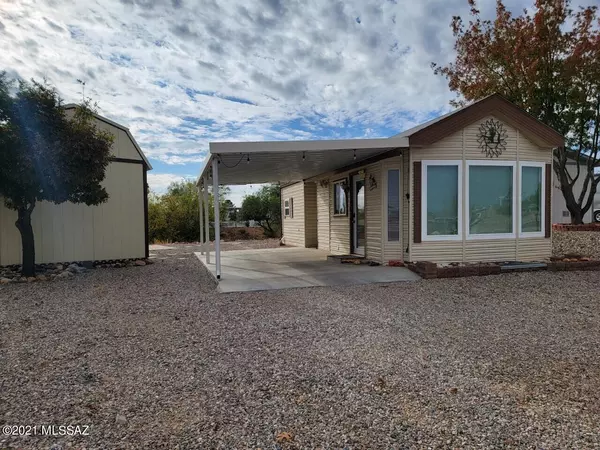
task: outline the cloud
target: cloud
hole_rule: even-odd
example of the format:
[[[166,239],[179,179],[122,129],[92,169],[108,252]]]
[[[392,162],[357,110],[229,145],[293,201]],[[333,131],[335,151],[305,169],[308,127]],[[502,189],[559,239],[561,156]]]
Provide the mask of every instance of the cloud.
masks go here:
[[[148,172],[148,184],[152,192],[159,194],[164,194],[169,186],[173,183],[188,180],[194,180],[194,177],[191,175],[183,176],[178,174],[170,173],[158,173]]]
[[[94,2],[40,0],[0,1],[0,46],[3,50],[3,68],[24,78],[44,78],[56,85],[67,102],[80,101],[82,91],[76,79],[86,80],[86,93],[99,103],[100,113],[129,127],[148,157],[155,163],[154,185],[163,187],[173,177],[197,173],[208,149],[209,141],[279,139],[304,139],[390,136],[447,109],[451,98],[445,80],[432,74],[430,62],[446,63],[453,53],[453,41],[449,25],[453,15],[467,13],[467,0],[436,1],[320,0],[203,1],[201,9],[192,0],[103,0]],[[516,11],[523,5],[515,0]],[[482,12],[494,13],[491,6]]]

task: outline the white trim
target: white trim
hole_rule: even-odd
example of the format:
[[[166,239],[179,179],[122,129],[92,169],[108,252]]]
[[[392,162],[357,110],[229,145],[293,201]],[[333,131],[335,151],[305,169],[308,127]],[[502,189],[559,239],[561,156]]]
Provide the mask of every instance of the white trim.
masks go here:
[[[383,225],[384,238],[383,242],[386,244],[402,244],[403,223],[402,204],[403,206],[402,191],[402,175],[403,177],[401,163],[388,166],[382,167],[382,172],[384,172],[384,180],[382,188],[384,190],[383,199],[383,207],[384,227]],[[389,223],[388,217],[388,213],[389,171],[392,170],[398,170],[399,174],[398,178],[399,182],[399,240],[389,241],[388,225]]]
[[[463,199],[463,185],[462,181],[463,165],[462,160],[423,160],[421,166],[422,173],[421,176],[421,188],[422,192],[421,205],[421,238],[422,242],[433,241],[462,241]],[[458,190],[458,204],[457,209],[458,223],[456,235],[427,235],[427,168],[430,166],[456,166],[458,174],[457,186]]]
[[[284,218],[292,217],[291,216],[290,199],[288,198],[286,199],[284,199],[283,210],[284,208]],[[287,208],[287,212],[286,214],[286,210]],[[287,207],[286,205],[287,202]]]
[[[545,187],[546,185],[545,162],[536,162],[524,161],[519,164],[519,177],[520,177],[518,201],[518,222],[519,238],[545,238],[545,209],[546,203],[545,194],[546,196]],[[540,195],[541,206],[540,210],[541,216],[541,231],[537,232],[523,232],[522,229],[522,192],[523,174],[522,169],[525,167],[535,167],[541,169],[541,190],[540,188],[541,196]]]
[[[340,150],[381,149],[383,153],[396,148],[409,148],[409,141],[407,137],[391,137],[389,138],[359,139],[329,140],[280,141],[230,142],[209,142],[209,148],[210,154],[228,154],[235,153],[239,154],[254,153],[273,153],[302,152]]]
[[[517,161],[479,160],[468,160],[466,163],[466,185],[465,200],[466,232],[466,236],[467,240],[498,239],[515,239],[517,236],[517,176]],[[512,189],[512,232],[510,233],[470,234],[470,186],[469,179],[471,166],[491,166],[512,167],[513,176]]]

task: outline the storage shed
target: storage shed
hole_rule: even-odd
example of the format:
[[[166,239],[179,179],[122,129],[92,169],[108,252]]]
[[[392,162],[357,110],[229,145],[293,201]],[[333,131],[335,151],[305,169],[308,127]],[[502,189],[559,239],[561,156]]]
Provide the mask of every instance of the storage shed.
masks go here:
[[[148,256],[147,171],[152,169],[148,160],[127,128],[99,115],[95,115],[96,125],[99,129],[106,130],[114,135],[113,156],[106,172],[106,177],[103,183],[109,194],[109,201],[97,206],[88,206],[84,204],[39,202],[33,211],[32,222],[35,237],[36,263],[71,262],[143,258]],[[0,265],[21,264],[21,240],[19,232],[15,225],[18,213],[5,207],[0,197]],[[76,105],[65,105],[68,114],[74,111]]]

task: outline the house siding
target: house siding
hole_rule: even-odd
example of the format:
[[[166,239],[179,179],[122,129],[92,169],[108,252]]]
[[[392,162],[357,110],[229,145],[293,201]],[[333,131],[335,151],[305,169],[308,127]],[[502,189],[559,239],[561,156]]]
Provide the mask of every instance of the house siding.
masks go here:
[[[379,162],[365,167],[365,220],[366,228],[365,233],[366,237],[365,252],[365,258],[379,262],[383,262],[382,247],[382,191],[383,187],[382,172],[382,164]],[[370,185],[370,180],[371,175],[377,184],[376,187]]]
[[[134,163],[112,162],[107,168],[106,177],[103,183],[109,195],[108,201],[98,206],[88,206],[83,204],[39,202],[32,213],[32,223],[35,239],[36,263],[83,261],[114,259],[143,258],[146,254],[145,235],[145,218],[144,203],[145,191],[143,181],[144,165]],[[0,265],[21,264],[21,238],[15,224],[18,213],[5,207],[0,198]]]
[[[320,179],[316,184],[317,215],[317,220],[318,248],[329,251],[330,247],[330,212],[329,207],[330,187],[324,180],[323,184]]]
[[[342,216],[334,215],[333,193],[332,193],[334,182],[345,179],[350,183],[348,172],[344,172],[343,174],[338,174],[331,177],[329,187],[330,191],[329,199],[330,221],[330,253],[336,255],[344,255],[350,253],[350,229],[349,214]]]
[[[548,258],[551,254],[551,239],[539,238],[486,239],[466,240],[467,229],[466,210],[467,206],[463,200],[463,216],[462,241],[428,241],[414,244],[414,231],[412,226],[415,214],[413,201],[410,208],[410,222],[408,226],[411,238],[409,257],[410,261],[464,262],[514,260],[529,261]],[[430,146],[410,149],[411,172],[410,176],[411,200],[414,192],[414,176],[412,166],[412,161],[441,160],[463,160],[463,198],[464,200],[467,188],[466,183],[467,160],[490,160],[481,152],[477,138],[480,125],[494,116],[488,116],[471,124]],[[538,147],[516,129],[503,122],[507,135],[507,145],[505,151],[495,160],[506,161],[532,161],[548,163],[553,162],[551,149]],[[518,176],[515,190],[520,191]],[[517,208],[516,213],[521,214]]]
[[[305,229],[304,184],[302,181],[282,188],[281,193],[282,223],[283,238],[286,245],[305,247]],[[293,206],[292,217],[285,217],[284,210],[284,201],[289,198],[293,198]]]
[[[318,227],[317,216],[318,212],[317,201],[317,192],[316,183],[305,183],[304,188],[304,205],[305,227],[305,247],[310,248],[316,248],[318,245]]]

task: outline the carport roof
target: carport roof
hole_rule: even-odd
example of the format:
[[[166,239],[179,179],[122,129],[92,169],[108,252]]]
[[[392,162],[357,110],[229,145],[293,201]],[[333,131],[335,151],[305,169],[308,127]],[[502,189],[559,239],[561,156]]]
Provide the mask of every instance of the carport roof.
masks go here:
[[[356,163],[372,161],[389,153],[391,157],[396,149],[427,146],[488,115],[493,115],[520,130],[536,144],[544,148],[552,148],[564,146],[564,137],[500,95],[493,94],[480,100],[389,138],[332,140],[241,142],[218,142],[210,143],[209,155],[200,174],[199,183],[202,177],[209,174],[213,160],[218,161],[219,184],[245,184],[275,182],[289,183],[304,180],[335,170],[351,166]]]
[[[299,141],[230,142],[211,142],[209,156],[205,162],[199,179],[209,172],[213,158],[219,162],[219,183],[224,185],[278,182],[286,183],[300,181],[327,172],[361,162],[394,150],[408,147],[408,138],[402,137],[391,138]]]

